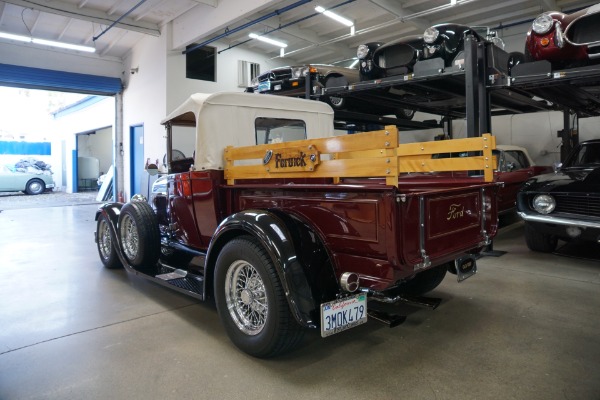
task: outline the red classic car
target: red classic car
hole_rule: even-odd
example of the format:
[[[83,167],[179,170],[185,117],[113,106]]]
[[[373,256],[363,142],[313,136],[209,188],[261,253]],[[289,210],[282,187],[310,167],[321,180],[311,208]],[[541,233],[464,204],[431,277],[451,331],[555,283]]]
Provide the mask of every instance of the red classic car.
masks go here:
[[[600,19],[600,3],[571,14],[566,14],[556,11],[543,13],[534,20],[527,36],[525,50],[525,56],[527,61],[548,60],[556,68],[573,67],[595,63],[600,61],[600,30],[598,26]]]
[[[493,152],[497,162],[497,167],[494,171],[494,175],[495,181],[502,184],[497,194],[498,213],[506,213],[514,210],[516,206],[516,202],[517,194],[524,183],[534,176],[552,172],[552,166],[540,166],[536,165],[525,148],[511,145],[497,145],[497,147]],[[433,158],[447,158],[466,157],[470,155],[466,152],[461,153],[444,153],[434,155]],[[463,172],[453,172],[452,175],[457,178],[461,178],[467,173]]]

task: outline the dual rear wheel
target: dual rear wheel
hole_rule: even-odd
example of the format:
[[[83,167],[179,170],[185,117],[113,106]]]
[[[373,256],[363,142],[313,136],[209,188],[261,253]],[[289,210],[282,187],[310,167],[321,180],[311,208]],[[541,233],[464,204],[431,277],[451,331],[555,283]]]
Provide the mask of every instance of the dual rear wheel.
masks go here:
[[[120,211],[119,218],[116,231],[112,229],[112,224],[108,216],[102,212],[98,218],[97,227],[97,246],[100,259],[106,268],[117,268],[122,267],[116,244],[118,239],[124,257],[132,267],[149,267],[155,265],[160,255],[160,234],[156,215],[148,203],[140,201],[133,201],[124,205]]]

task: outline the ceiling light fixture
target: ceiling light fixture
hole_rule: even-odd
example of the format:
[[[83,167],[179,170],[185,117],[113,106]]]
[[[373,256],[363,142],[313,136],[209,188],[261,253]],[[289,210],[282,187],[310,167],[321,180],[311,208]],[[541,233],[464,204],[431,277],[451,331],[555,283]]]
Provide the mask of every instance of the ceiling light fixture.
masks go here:
[[[354,68],[356,66],[359,61],[358,59],[355,59],[349,67],[350,68]]]
[[[353,27],[354,26],[354,22],[331,11],[327,10],[321,6],[314,7],[317,12],[321,13],[326,16],[337,21],[338,22],[343,24],[349,27]]]
[[[250,33],[248,37],[259,40],[282,48],[286,48],[288,46],[285,43],[262,36],[252,33]]]
[[[457,4],[457,0],[451,0],[450,3],[452,5],[456,5]]]
[[[36,38],[32,38],[27,36],[18,35],[2,32],[0,32],[0,38],[41,45],[61,48],[80,51],[87,52],[95,52],[95,48],[91,47],[78,45],[67,43],[48,40]]]

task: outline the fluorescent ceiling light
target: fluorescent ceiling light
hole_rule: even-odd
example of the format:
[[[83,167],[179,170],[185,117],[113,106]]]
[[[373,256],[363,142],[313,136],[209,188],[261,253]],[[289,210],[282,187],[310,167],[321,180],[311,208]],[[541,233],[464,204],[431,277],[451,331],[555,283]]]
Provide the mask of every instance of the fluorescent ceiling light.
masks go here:
[[[452,5],[456,5],[457,4],[457,0],[451,0],[450,3]]]
[[[95,48],[91,47],[72,44],[42,39],[27,37],[29,36],[16,35],[3,32],[0,32],[0,38],[24,42],[32,43],[40,45],[62,48],[86,52],[95,52]]]
[[[250,32],[249,37],[251,38],[259,40],[282,48],[286,48],[287,44],[284,43],[279,41],[267,38],[263,36],[260,36],[256,34]]]
[[[359,61],[358,59],[354,60],[353,63],[348,67],[350,68],[354,68],[357,64]]]
[[[351,27],[355,24],[353,22],[331,11],[327,10],[320,6],[318,6],[314,9],[318,12],[323,14],[328,17],[337,21],[349,27]]]

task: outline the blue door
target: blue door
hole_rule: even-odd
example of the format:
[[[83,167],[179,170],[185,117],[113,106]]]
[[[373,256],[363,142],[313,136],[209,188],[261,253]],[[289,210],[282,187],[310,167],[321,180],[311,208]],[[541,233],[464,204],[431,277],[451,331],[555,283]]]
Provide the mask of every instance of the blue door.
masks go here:
[[[131,173],[130,177],[131,187],[130,196],[137,194],[148,194],[142,192],[142,178],[144,175],[145,164],[144,159],[144,130],[143,125],[139,125],[130,127],[131,152],[130,157],[130,169]]]

